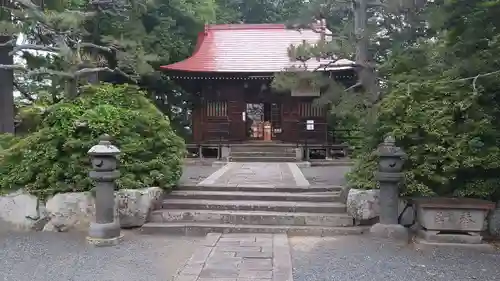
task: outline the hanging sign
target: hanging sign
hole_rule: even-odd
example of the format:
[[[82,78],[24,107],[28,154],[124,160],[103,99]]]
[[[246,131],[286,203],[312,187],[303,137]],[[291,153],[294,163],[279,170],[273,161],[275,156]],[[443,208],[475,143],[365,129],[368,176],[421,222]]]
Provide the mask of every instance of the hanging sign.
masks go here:
[[[307,120],[306,125],[306,130],[310,131],[313,130],[314,130],[314,120]]]

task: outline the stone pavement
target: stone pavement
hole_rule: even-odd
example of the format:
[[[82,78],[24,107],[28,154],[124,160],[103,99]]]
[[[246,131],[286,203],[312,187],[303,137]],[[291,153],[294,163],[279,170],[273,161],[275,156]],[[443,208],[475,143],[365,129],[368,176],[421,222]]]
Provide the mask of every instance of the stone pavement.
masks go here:
[[[204,242],[195,252],[189,261],[187,262],[174,281],[292,281],[292,269],[289,245],[287,236],[284,234],[230,234],[208,233]]]
[[[296,164],[292,163],[266,163],[252,162],[246,163],[234,162],[230,162],[198,184],[202,186],[213,185],[237,186],[240,185],[265,186],[309,186],[309,182],[305,178]]]

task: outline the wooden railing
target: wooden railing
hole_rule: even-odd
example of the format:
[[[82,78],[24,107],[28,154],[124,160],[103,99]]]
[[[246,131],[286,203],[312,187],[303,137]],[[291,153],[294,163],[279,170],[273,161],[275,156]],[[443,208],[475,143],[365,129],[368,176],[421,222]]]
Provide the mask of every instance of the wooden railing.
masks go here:
[[[208,122],[206,123],[202,123],[201,128],[205,128],[203,130],[203,140],[222,142],[230,137],[230,123],[228,122],[214,122],[212,123]]]

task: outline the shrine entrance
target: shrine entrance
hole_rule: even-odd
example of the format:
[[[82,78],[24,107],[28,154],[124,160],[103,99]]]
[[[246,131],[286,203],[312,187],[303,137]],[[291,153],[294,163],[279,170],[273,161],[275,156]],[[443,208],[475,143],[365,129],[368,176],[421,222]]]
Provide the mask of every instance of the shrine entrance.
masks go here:
[[[263,140],[264,134],[263,128],[265,119],[264,112],[264,103],[246,103],[246,118],[245,122],[246,126],[247,137],[252,140]]]
[[[245,119],[247,138],[251,140],[264,140],[264,130],[265,124],[271,125],[271,133],[272,139],[276,139],[277,135],[281,133],[281,107],[279,103],[246,103]]]

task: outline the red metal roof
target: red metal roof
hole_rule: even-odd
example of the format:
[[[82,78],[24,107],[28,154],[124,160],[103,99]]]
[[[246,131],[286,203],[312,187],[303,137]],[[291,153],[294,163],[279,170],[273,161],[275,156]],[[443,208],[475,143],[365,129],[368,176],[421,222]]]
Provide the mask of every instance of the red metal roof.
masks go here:
[[[193,72],[279,72],[294,67],[303,67],[301,62],[291,62],[287,52],[290,45],[299,45],[305,40],[310,43],[315,44],[320,38],[320,34],[311,30],[301,30],[289,29],[283,24],[225,24],[223,25],[206,25],[204,32],[200,32],[195,50],[192,56],[182,61],[161,67],[161,69]],[[326,70],[350,69],[353,61],[341,59]],[[318,61],[312,58],[307,64],[307,69],[312,70],[329,62],[328,60]]]

